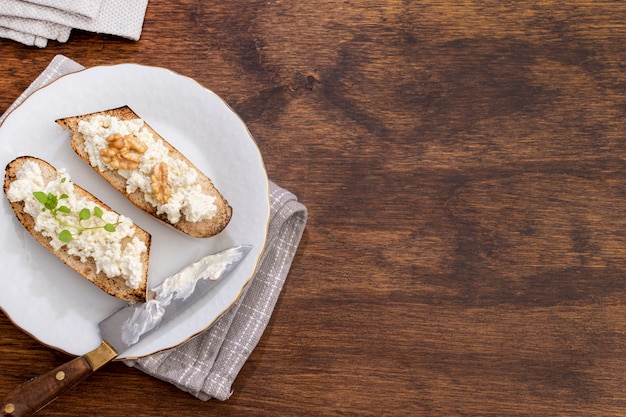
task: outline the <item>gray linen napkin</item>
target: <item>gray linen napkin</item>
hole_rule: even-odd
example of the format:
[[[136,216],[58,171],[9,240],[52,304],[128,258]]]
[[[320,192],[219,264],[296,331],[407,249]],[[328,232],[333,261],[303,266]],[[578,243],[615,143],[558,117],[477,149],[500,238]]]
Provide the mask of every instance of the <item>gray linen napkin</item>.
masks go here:
[[[253,278],[235,304],[206,331],[175,348],[125,363],[150,375],[168,382],[204,401],[213,398],[226,401],[232,393],[232,385],[236,377],[263,334],[281,291],[302,236],[307,220],[307,209],[293,194],[270,181],[270,219],[266,244]],[[0,124],[11,111],[32,93],[63,75],[84,69],[81,65],[63,55],[57,55],[43,72],[18,98],[0,118]]]
[[[67,41],[73,28],[93,32],[114,35],[136,40],[140,38],[148,0],[27,0],[1,0],[0,5],[0,37],[8,38],[25,44],[45,48],[49,39],[63,42]]]

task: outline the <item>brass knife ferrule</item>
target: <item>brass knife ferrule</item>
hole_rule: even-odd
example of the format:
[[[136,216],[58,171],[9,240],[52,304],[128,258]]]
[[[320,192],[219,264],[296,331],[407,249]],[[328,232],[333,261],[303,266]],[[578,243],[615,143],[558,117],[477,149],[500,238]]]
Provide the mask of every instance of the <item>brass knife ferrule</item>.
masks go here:
[[[97,370],[115,358],[118,354],[112,346],[104,340],[102,340],[101,344],[95,349],[87,353],[83,356],[88,362],[93,371]]]

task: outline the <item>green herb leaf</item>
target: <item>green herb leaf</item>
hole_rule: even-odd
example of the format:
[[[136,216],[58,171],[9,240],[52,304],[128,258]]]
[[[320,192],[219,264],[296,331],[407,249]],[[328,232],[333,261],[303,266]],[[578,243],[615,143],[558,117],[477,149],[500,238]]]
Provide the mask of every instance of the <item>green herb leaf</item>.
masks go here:
[[[66,229],[64,229],[59,235],[59,240],[66,243],[71,241],[73,237],[72,236],[71,232],[70,232]]]
[[[79,219],[82,220],[87,220],[91,217],[91,213],[89,209],[85,208],[79,212]]]
[[[33,192],[34,197],[40,202],[40,203],[45,205],[47,203],[48,199],[46,194],[40,191],[37,191]]]
[[[44,203],[45,207],[49,209],[50,210],[55,210],[57,206],[58,202],[58,200],[56,196],[51,193],[48,193],[46,197],[46,202]]]
[[[75,229],[77,234],[81,234],[83,231],[101,228],[109,232],[115,232],[117,224],[112,224],[108,223],[104,224],[85,227],[81,224],[82,221],[90,219],[92,215],[91,209],[85,208],[81,209],[77,214],[72,212],[70,208],[64,205],[57,207],[60,199],[69,199],[68,195],[64,193],[59,197],[51,193],[45,193],[41,191],[34,191],[33,195],[43,206],[43,211],[49,210],[53,218],[63,227]],[[67,243],[73,239],[73,234],[68,230],[64,228],[58,236],[60,240]],[[104,223],[103,217],[104,211],[99,206],[94,206],[93,211],[93,215],[98,218]],[[70,219],[57,217],[57,213],[64,213],[73,216],[74,222]],[[62,180],[64,183],[65,177]]]

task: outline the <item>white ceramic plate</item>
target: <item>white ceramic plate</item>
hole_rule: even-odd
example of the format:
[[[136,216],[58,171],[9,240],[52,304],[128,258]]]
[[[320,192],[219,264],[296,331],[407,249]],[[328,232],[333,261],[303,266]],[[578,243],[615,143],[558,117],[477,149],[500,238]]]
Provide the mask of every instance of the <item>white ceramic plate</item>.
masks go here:
[[[253,274],[265,242],[269,217],[268,180],[259,150],[243,122],[220,98],[191,79],[161,68],[124,64],[91,68],[60,78],[31,96],[11,113],[0,127],[0,163],[3,167],[17,156],[28,155],[39,157],[59,168],[66,168],[74,181],[119,212],[128,216],[152,234],[149,287],[157,285],[165,278],[205,255],[238,244],[251,244],[253,249],[233,273],[202,300],[121,355],[118,359],[136,358],[175,346],[206,329],[234,303]],[[68,133],[56,125],[55,119],[118,107],[128,105],[212,179],[233,208],[233,216],[227,228],[216,237],[205,239],[191,238],[143,213],[108,184],[71,150]],[[0,277],[0,307],[15,324],[44,344],[71,354],[81,355],[96,347],[100,341],[97,323],[125,304],[106,294],[85,280],[38,244],[17,220],[5,196],[0,206],[0,247],[3,268]]]

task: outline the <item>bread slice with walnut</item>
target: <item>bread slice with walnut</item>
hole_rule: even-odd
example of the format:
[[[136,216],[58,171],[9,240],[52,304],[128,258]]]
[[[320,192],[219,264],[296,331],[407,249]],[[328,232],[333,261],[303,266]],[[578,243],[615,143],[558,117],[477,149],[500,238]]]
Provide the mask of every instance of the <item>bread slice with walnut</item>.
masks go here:
[[[232,216],[232,208],[210,179],[179,151],[144,121],[128,106],[59,119],[55,123],[72,132],[70,142],[73,150],[99,174],[138,207],[160,220],[182,232],[194,237],[204,238],[213,236],[224,230]]]
[[[127,218],[118,214],[83,188],[71,182],[67,173],[38,158],[25,156],[14,159],[5,168],[4,191],[17,217],[35,240],[86,279],[110,295],[127,301],[142,302],[146,300],[151,235]]]

